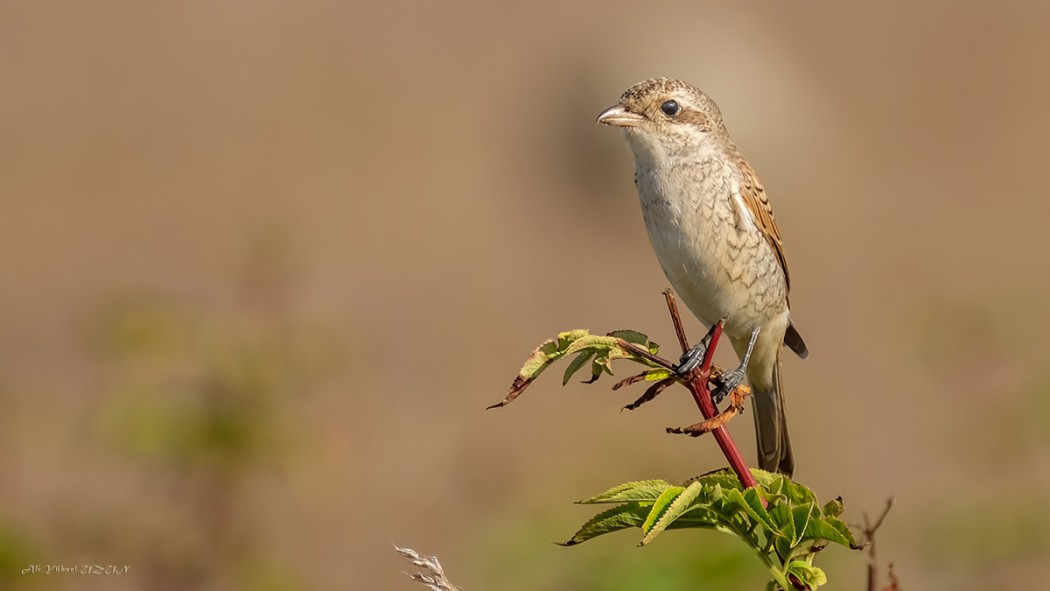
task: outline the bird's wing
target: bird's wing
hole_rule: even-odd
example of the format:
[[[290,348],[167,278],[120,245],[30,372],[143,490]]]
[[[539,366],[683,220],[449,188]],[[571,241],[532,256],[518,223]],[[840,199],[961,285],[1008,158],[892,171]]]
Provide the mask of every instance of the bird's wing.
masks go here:
[[[773,251],[783,271],[787,288],[790,292],[790,281],[787,264],[783,249],[783,245],[773,212],[763,187],[754,172],[738,152],[736,158],[738,167],[742,174],[742,182],[740,188],[740,196],[752,219]]]
[[[790,279],[782,242],[772,209],[763,187],[754,172],[738,152],[736,158],[738,166],[742,173],[742,181],[740,189],[740,196],[752,219],[773,251],[784,273],[786,290],[790,292]],[[795,327],[790,321],[784,343],[804,360],[808,355],[808,348]]]

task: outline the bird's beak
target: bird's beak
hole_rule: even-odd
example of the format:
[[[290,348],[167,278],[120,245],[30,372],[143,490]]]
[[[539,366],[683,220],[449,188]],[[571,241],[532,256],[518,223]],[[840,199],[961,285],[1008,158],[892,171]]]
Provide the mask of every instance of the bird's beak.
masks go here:
[[[622,127],[634,127],[640,124],[644,119],[642,115],[628,111],[624,106],[618,104],[603,111],[597,118],[597,123]]]

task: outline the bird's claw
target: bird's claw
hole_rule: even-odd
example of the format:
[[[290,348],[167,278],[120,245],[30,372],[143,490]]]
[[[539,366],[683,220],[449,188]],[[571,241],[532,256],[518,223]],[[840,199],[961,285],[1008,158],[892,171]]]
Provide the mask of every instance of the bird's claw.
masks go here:
[[[716,405],[721,403],[727,395],[744,382],[746,369],[743,365],[735,369],[724,372],[717,378],[718,386],[712,394],[712,400]]]
[[[708,344],[706,341],[702,340],[681,356],[676,371],[679,377],[686,378],[698,367],[706,355]]]
[[[706,355],[717,325],[713,325],[706,335],[693,347],[682,355],[678,365],[675,369],[678,376],[687,380],[692,373],[702,362]]]
[[[743,382],[746,374],[747,367],[761,328],[759,327],[752,332],[746,352],[740,364],[736,369],[724,372],[718,378],[719,385],[712,395],[713,402],[717,405],[731,392]]]

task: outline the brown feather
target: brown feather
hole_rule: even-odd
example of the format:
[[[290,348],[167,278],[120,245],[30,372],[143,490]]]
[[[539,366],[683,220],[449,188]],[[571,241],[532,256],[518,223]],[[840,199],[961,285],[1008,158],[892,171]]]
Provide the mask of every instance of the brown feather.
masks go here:
[[[774,217],[772,209],[765,192],[755,173],[741,154],[737,150],[734,154],[734,161],[741,172],[743,182],[740,189],[742,199],[763,236],[775,254],[784,274],[787,290],[790,291],[790,280],[787,263],[779,230]]]
[[[734,151],[734,160],[740,170],[743,181],[740,189],[742,200],[749,211],[759,230],[773,251],[784,274],[786,289],[790,293],[790,277],[779,229],[774,218],[772,208],[764,189],[753,170],[738,151]],[[785,337],[784,343],[804,360],[808,356],[808,348],[801,336],[793,324],[789,324]],[[787,299],[790,306],[790,299],[788,294]]]

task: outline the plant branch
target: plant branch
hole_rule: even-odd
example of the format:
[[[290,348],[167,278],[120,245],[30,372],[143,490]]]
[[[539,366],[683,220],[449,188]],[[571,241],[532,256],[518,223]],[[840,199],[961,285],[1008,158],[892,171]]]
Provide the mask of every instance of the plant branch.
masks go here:
[[[882,524],[893,505],[894,498],[890,497],[887,501],[884,509],[874,524],[871,523],[866,512],[863,515],[864,523],[863,532],[865,541],[868,546],[868,582],[867,587],[868,591],[876,591],[878,586],[878,565],[875,542],[875,534]],[[887,589],[899,589],[899,585],[893,572],[891,563],[889,567],[889,575],[891,579],[891,586]]]
[[[675,365],[670,361],[659,356],[651,353],[643,347],[625,340],[621,338],[617,341],[620,346],[634,354],[649,361],[659,367],[673,371]]]
[[[676,299],[670,288],[663,291],[665,299],[679,343],[684,353],[689,350],[690,346],[689,342],[686,337],[684,327],[679,312]]]
[[[708,383],[714,353],[724,328],[724,322],[720,321],[710,331],[711,338],[702,364],[692,375],[685,385],[689,390],[697,406],[706,421],[713,419],[719,414],[712,400]],[[756,488],[757,484],[733,439],[724,426],[717,426],[712,433],[728,462],[745,488]],[[689,341],[685,333],[674,295],[670,290],[664,290],[664,295],[683,353],[689,350]]]

